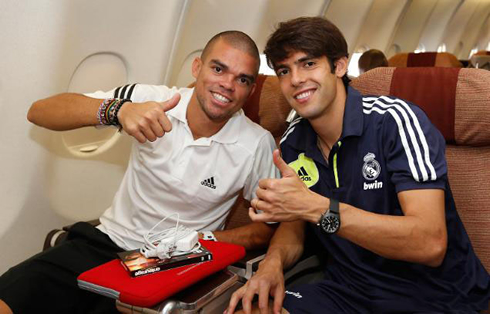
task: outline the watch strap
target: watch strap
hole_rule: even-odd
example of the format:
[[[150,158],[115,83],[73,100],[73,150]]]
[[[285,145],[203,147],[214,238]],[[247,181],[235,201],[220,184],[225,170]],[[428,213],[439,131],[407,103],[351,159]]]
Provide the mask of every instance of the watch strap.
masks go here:
[[[329,211],[330,211],[336,214],[339,214],[339,201],[334,199],[330,198],[330,202]]]

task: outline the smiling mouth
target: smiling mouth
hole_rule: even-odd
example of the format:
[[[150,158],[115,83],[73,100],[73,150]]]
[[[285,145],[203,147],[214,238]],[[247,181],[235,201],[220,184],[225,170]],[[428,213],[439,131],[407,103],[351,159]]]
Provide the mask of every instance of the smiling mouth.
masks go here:
[[[304,91],[294,96],[294,99],[299,100],[299,101],[308,99],[315,91],[315,89],[309,89],[311,90]]]
[[[213,92],[211,93],[214,99],[223,104],[226,104],[232,101],[228,98],[218,93]]]

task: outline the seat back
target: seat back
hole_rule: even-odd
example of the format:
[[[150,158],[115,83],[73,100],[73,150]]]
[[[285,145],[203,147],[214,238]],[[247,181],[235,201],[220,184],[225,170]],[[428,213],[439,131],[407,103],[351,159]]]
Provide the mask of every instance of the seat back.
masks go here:
[[[279,86],[279,82],[276,76],[259,75],[257,79],[257,86],[254,92],[244,106],[243,109],[246,115],[252,120],[271,132],[277,144],[288,126],[286,120],[291,109],[285,98],[282,94]],[[249,203],[240,196],[227,218],[226,229],[234,228],[251,222],[248,213]]]
[[[490,55],[490,51],[486,50],[479,50],[481,51],[477,51],[474,55]]]
[[[446,155],[448,166],[448,176],[458,212],[464,224],[477,255],[487,270],[490,270],[490,166],[490,108],[490,72],[485,70],[466,68],[395,68],[391,67],[374,69],[356,78],[351,84],[363,94],[378,95],[392,95],[413,102],[423,109],[436,127],[440,130],[446,140]]]
[[[388,63],[389,67],[462,67],[461,62],[452,54],[444,52],[439,53],[437,52],[425,52],[423,53],[399,53],[389,58]]]

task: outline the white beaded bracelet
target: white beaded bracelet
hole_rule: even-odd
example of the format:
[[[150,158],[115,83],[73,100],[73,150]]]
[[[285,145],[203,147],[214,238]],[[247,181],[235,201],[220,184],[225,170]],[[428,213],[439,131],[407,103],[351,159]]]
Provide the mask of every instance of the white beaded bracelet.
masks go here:
[[[217,240],[215,236],[212,231],[202,231],[203,239],[204,240],[214,241],[217,242]]]

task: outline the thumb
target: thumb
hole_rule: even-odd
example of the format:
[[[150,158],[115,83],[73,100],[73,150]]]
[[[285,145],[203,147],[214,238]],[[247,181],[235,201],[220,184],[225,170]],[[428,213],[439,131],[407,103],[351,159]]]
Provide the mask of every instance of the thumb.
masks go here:
[[[173,97],[168,100],[164,102],[162,102],[162,107],[165,112],[170,110],[176,106],[179,103],[181,96],[179,93],[176,93]]]
[[[284,160],[282,158],[278,149],[275,149],[273,153],[273,161],[275,165],[279,170],[281,173],[282,177],[287,177],[296,176],[296,174],[294,170],[288,166]]]

